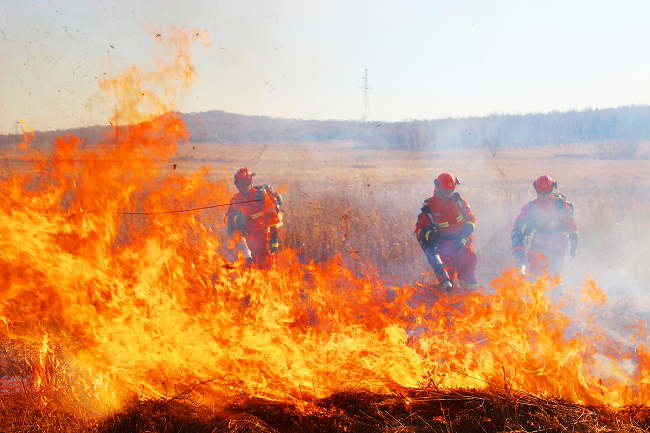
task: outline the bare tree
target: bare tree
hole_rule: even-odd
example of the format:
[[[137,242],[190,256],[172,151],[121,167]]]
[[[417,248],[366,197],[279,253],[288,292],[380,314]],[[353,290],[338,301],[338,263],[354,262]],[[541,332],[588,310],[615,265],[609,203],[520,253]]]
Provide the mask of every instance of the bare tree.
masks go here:
[[[484,143],[490,150],[492,157],[496,157],[498,149],[499,149],[501,142],[502,141],[498,138],[494,137],[490,137],[488,138],[484,138]]]

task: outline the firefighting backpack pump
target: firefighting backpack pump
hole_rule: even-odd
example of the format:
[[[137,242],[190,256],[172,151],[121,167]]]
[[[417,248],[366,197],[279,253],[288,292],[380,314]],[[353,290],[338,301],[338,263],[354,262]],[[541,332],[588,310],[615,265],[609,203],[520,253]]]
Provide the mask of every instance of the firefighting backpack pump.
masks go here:
[[[276,208],[276,211],[280,216],[281,212],[281,207],[283,203],[282,197],[281,197],[280,193],[273,191],[273,186],[266,184],[264,185],[259,185],[254,187],[256,194],[256,200],[263,200],[264,196],[264,190],[271,199]]]

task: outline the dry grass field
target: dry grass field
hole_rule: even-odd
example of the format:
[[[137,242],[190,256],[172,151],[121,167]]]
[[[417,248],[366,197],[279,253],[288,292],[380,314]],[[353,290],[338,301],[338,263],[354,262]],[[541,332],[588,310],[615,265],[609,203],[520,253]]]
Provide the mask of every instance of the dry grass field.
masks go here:
[[[205,143],[181,146],[170,164],[176,164],[176,170],[190,172],[204,166],[210,167],[212,179],[230,181],[232,174],[239,166],[247,166],[257,174],[258,183],[269,183],[280,189],[285,200],[285,243],[315,260],[331,257],[336,252],[346,253],[359,271],[371,265],[387,280],[402,284],[413,282],[428,266],[412,233],[423,200],[432,195],[433,179],[441,172],[446,171],[462,180],[458,190],[468,201],[477,219],[475,244],[478,256],[480,281],[485,285],[511,263],[510,232],[514,219],[525,203],[535,197],[531,182],[542,174],[548,174],[558,181],[559,189],[575,206],[580,235],[578,256],[566,269],[566,284],[579,284],[589,272],[613,292],[642,296],[647,292],[650,273],[650,182],[649,145],[645,143],[635,160],[599,159],[602,145],[594,144],[502,150],[493,158],[486,149],[449,150],[432,153],[359,149],[349,142],[324,143],[282,143],[229,145],[220,143]]]
[[[187,143],[190,132],[172,104],[193,78],[186,37],[173,37],[168,63],[156,61],[158,72],[142,74],[136,66],[102,84],[116,127],[89,131],[86,141],[66,134],[53,142],[37,133],[0,150],[0,432],[193,433],[490,432],[638,432],[650,429],[650,295],[650,146],[646,143],[602,143],[499,150],[494,158],[488,149],[413,152],[363,149],[351,142]],[[478,290],[443,294],[433,288],[429,266],[412,232],[423,201],[432,195],[434,178],[443,171],[461,179],[460,191],[476,215],[475,248],[478,260]],[[523,279],[512,270],[510,231],[520,208],[533,197],[532,181],[542,174],[550,174],[575,206],[580,235],[578,258],[567,265],[562,285],[550,278]],[[255,184],[270,184],[284,196],[284,223],[275,269],[248,268],[225,229],[225,207],[235,190],[231,176],[243,165],[257,173]]]
[[[408,319],[394,312],[412,305],[400,298],[370,312],[344,318],[335,304],[376,308],[384,299],[355,299],[372,291],[366,285],[375,280],[401,294],[420,284],[431,283],[430,268],[412,233],[423,200],[432,194],[434,177],[445,170],[461,180],[458,191],[467,199],[476,217],[475,246],[479,261],[478,274],[482,292],[493,293],[491,282],[512,266],[510,236],[513,221],[523,205],[534,197],[532,181],[542,174],[550,174],[575,207],[580,236],[578,257],[567,265],[563,286],[550,291],[557,295],[577,293],[589,275],[611,299],[591,317],[616,332],[646,332],[650,309],[650,199],[650,168],[647,142],[634,160],[602,159],[602,144],[500,150],[494,158],[487,149],[410,152],[361,149],[349,142],[234,144],[216,143],[181,144],[175,154],[160,167],[161,184],[171,175],[187,178],[204,169],[209,184],[228,188],[228,194],[209,195],[210,188],[197,189],[197,197],[179,201],[182,209],[216,206],[227,202],[227,195],[235,193],[231,175],[243,165],[257,173],[255,184],[270,184],[284,196],[283,249],[296,251],[292,272],[304,276],[296,284],[278,283],[287,293],[268,291],[264,281],[237,271],[236,265],[209,258],[223,268],[234,295],[217,293],[219,285],[202,282],[210,254],[197,247],[201,257],[173,268],[176,262],[168,255],[159,269],[154,262],[155,250],[143,248],[143,266],[134,265],[133,274],[109,287],[133,295],[116,309],[100,310],[115,301],[111,294],[82,287],[79,299],[92,299],[92,305],[81,305],[79,311],[95,308],[108,322],[126,316],[126,334],[150,333],[162,348],[141,345],[124,354],[138,358],[148,351],[159,353],[161,367],[183,372],[189,362],[171,348],[179,363],[165,359],[168,338],[158,337],[173,329],[172,342],[186,335],[190,359],[214,341],[228,348],[221,329],[192,325],[168,328],[170,318],[156,322],[158,312],[166,308],[184,320],[190,315],[215,312],[205,298],[212,296],[234,311],[232,329],[242,334],[257,326],[264,330],[268,319],[256,316],[265,306],[263,300],[276,303],[270,311],[278,317],[294,310],[305,315],[282,327],[270,327],[269,345],[299,341],[289,352],[294,359],[269,364],[280,373],[287,370],[297,383],[294,362],[308,359],[306,370],[324,360],[308,349],[309,337],[323,330],[322,345],[333,335],[359,329],[359,344],[393,344],[372,337],[377,328],[408,325]],[[456,431],[566,431],[637,431],[650,425],[647,406],[624,406],[620,411],[607,406],[587,407],[552,397],[545,399],[523,393],[503,364],[503,380],[495,388],[443,391],[432,377],[422,390],[395,386],[391,395],[352,390],[320,398],[271,403],[235,393],[228,412],[213,412],[194,391],[209,381],[236,382],[229,374],[193,385],[179,381],[164,398],[134,398],[120,410],[104,418],[87,411],[79,397],[40,384],[40,394],[35,388],[38,367],[54,385],[59,360],[66,351],[95,354],[121,337],[117,327],[104,340],[94,336],[102,327],[86,332],[84,322],[68,325],[60,321],[57,288],[48,294],[28,286],[28,299],[11,300],[18,311],[35,305],[44,309],[23,321],[0,316],[0,360],[0,426],[10,431],[156,432],[205,431],[223,432]],[[309,302],[317,303],[317,284],[304,269],[318,270],[316,263],[331,271],[334,279],[349,285],[325,298],[323,324],[313,325],[302,285],[314,289]],[[223,355],[231,370],[249,361],[282,386],[258,350],[257,341],[251,338],[240,355]],[[13,173],[30,171],[21,150],[8,150],[0,159],[0,178],[6,181]],[[160,299],[134,294],[140,275],[167,283]],[[224,240],[223,207],[198,211],[196,221],[212,224],[215,233]],[[39,352],[41,326],[44,332],[61,328],[73,336],[55,337],[48,350]],[[413,315],[438,324],[435,304],[411,307]],[[370,372],[381,357],[366,348],[349,356],[364,358]],[[245,285],[259,289],[259,307],[248,303]],[[232,263],[236,256],[225,242],[218,251]],[[416,353],[400,339],[397,357]],[[535,313],[529,317],[559,317],[553,309]],[[150,215],[151,230],[169,230]],[[373,314],[396,323],[369,324]],[[16,288],[21,284],[19,272],[8,266]],[[170,238],[178,253],[196,250],[184,246]],[[334,272],[338,258],[351,275]],[[126,314],[131,307],[142,316],[143,328],[135,328],[141,318]],[[7,298],[14,296],[11,284],[0,286]],[[42,283],[49,269],[31,273]],[[119,244],[114,255],[131,253]],[[90,255],[82,246],[75,246],[79,256]],[[184,269],[195,273],[188,276],[168,269]],[[65,235],[60,234],[60,249],[67,248]],[[299,333],[294,328],[302,323],[309,332]],[[528,314],[514,305],[515,317]],[[248,382],[227,389],[248,389]],[[102,164],[109,168],[118,161],[105,160]],[[161,206],[175,202],[158,197]],[[33,144],[48,159],[50,152]],[[19,331],[33,339],[15,338]],[[63,195],[62,210],[71,198]],[[481,347],[481,340],[464,347]],[[274,285],[278,276],[268,277]]]

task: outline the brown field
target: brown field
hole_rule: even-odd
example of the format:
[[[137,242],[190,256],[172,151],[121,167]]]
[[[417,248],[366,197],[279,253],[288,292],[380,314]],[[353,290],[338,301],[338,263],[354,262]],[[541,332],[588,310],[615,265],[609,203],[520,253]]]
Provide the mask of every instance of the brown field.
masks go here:
[[[532,181],[541,174],[549,174],[559,183],[559,189],[575,206],[575,217],[579,227],[579,255],[565,267],[564,290],[580,285],[589,274],[611,295],[635,299],[635,304],[650,308],[648,293],[650,240],[650,142],[642,142],[636,153],[637,159],[604,159],[614,153],[612,143],[599,143],[540,147],[529,149],[503,149],[493,158],[487,148],[430,152],[371,150],[356,147],[354,142],[229,143],[181,143],[176,154],[161,166],[161,174],[188,174],[208,168],[208,179],[216,182],[225,181],[235,194],[231,175],[243,165],[257,173],[256,182],[271,184],[284,198],[283,245],[299,251],[303,260],[326,260],[338,253],[360,275],[374,274],[398,286],[419,281],[430,282],[429,266],[412,233],[423,200],[432,195],[433,179],[445,170],[462,180],[458,190],[469,203],[476,217],[475,248],[479,259],[478,270],[479,283],[487,289],[491,280],[512,264],[510,233],[514,219],[526,202],[534,198]],[[0,177],[30,169],[20,158],[22,152],[10,150],[0,160]],[[219,202],[196,202],[196,207],[213,206]],[[49,149],[31,144],[46,157]]]
[[[510,266],[510,232],[514,219],[526,202],[534,198],[532,182],[540,174],[548,174],[558,181],[559,189],[575,206],[580,235],[578,257],[566,267],[566,284],[580,284],[589,272],[607,287],[636,295],[645,294],[649,275],[650,237],[648,229],[650,218],[650,167],[644,146],[639,160],[617,160],[599,159],[603,144],[540,147],[532,149],[503,149],[493,159],[487,149],[451,150],[434,153],[359,149],[349,142],[324,143],[282,143],[230,145],[219,143],[206,143],[181,146],[171,164],[177,164],[177,170],[190,172],[207,165],[214,180],[229,179],[239,166],[247,166],[256,173],[260,183],[270,183],[280,188],[286,203],[284,238],[290,247],[303,249],[310,259],[327,258],[337,251],[352,255],[358,270],[371,264],[386,278],[403,285],[416,279],[429,268],[412,233],[423,200],[432,195],[433,179],[441,172],[446,171],[462,180],[458,190],[468,201],[477,219],[475,238],[481,281],[485,285],[505,267]]]
[[[475,236],[479,282],[485,291],[491,291],[490,281],[511,265],[510,231],[515,217],[526,202],[533,198],[532,181],[541,174],[550,174],[575,207],[580,236],[578,257],[567,265],[563,286],[556,291],[570,294],[590,274],[610,297],[610,303],[598,313],[607,324],[626,327],[636,321],[650,318],[650,229],[650,165],[644,147],[638,160],[601,159],[603,144],[540,147],[530,150],[505,148],[492,158],[487,149],[441,151],[436,153],[366,150],[346,141],[321,143],[260,143],[239,144],[207,143],[181,145],[175,156],[161,166],[161,174],[190,174],[207,167],[209,181],[228,183],[233,194],[232,175],[242,165],[257,173],[255,184],[269,183],[282,193],[285,225],[281,233],[284,247],[298,251],[298,261],[320,263],[338,255],[358,276],[374,276],[398,288],[418,282],[431,283],[430,269],[412,233],[423,200],[432,194],[434,177],[445,170],[462,180],[458,191],[467,199],[477,219]],[[16,432],[226,431],[230,432],[403,431],[560,431],[577,426],[574,431],[640,431],[650,425],[647,407],[627,407],[618,412],[608,407],[588,408],[551,398],[546,400],[514,392],[509,388],[440,392],[434,384],[426,390],[401,390],[391,397],[363,393],[337,395],[320,400],[309,412],[290,405],[245,401],[231,407],[232,413],[216,414],[179,391],[172,399],[134,401],[122,411],[101,422],[79,408],[79,412],[35,398],[31,385],[23,379],[30,374],[30,363],[16,356],[15,347],[0,341],[0,373],[17,375],[12,393],[0,386],[0,415],[8,418],[0,426]],[[9,151],[0,160],[0,177],[30,170],[17,151]],[[195,204],[196,208],[225,204],[202,196]],[[477,413],[493,425],[476,424]],[[224,207],[199,212],[213,212],[221,219]],[[232,252],[222,251],[233,260]]]

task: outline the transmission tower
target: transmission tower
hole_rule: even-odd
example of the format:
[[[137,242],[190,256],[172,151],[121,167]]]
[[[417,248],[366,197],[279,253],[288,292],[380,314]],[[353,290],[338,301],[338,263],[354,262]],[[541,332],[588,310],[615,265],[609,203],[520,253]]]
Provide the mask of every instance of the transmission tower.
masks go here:
[[[362,85],[363,93],[363,103],[362,116],[361,120],[365,122],[368,120],[369,102],[369,92],[370,88],[368,85],[368,71],[366,67],[365,71],[365,75],[361,77],[363,80],[363,87]]]

